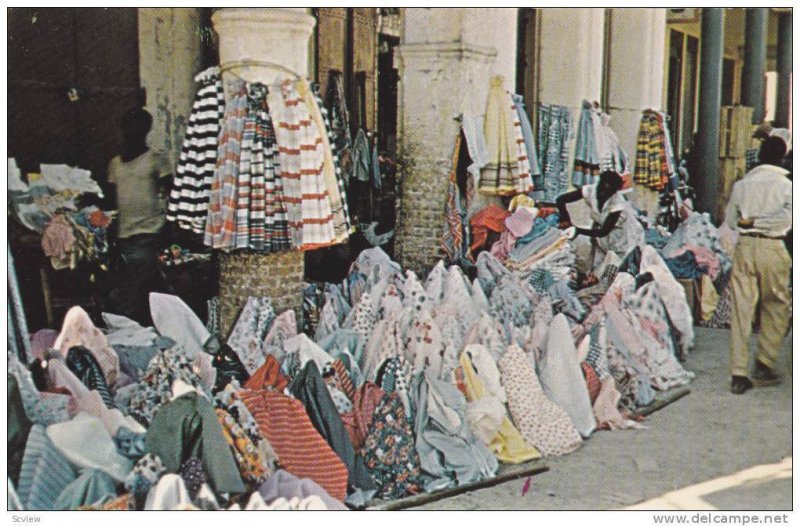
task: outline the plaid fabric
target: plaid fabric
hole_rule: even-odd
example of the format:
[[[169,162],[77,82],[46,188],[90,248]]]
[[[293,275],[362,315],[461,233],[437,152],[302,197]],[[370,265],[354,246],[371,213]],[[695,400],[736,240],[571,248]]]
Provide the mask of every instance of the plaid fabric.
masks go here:
[[[637,140],[635,173],[634,182],[658,191],[662,190],[667,184],[671,174],[667,132],[663,114],[649,110],[645,110],[642,115]]]
[[[196,95],[184,138],[173,184],[168,201],[167,220],[176,222],[179,227],[201,235],[204,230],[208,209],[209,197],[216,161],[219,132],[225,106],[223,89],[219,74],[219,68],[214,67],[200,73],[194,79],[202,84]]]
[[[231,250],[235,245],[237,197],[237,188],[240,154],[247,108],[247,95],[244,83],[238,82],[231,87],[232,96],[227,105],[219,141],[216,166],[210,190],[209,205],[204,241],[206,245],[216,249]]]
[[[533,191],[534,187],[531,172],[530,160],[528,156],[526,142],[523,134],[522,125],[518,109],[513,96],[511,93],[506,93],[510,100],[511,118],[513,129],[513,134],[512,141],[516,143],[517,165],[517,169],[515,174],[516,194],[524,194]]]
[[[270,103],[270,107],[277,117],[276,136],[284,188],[284,196],[293,246],[305,250],[325,247],[335,242],[334,219],[323,175],[324,156],[322,135],[292,81],[287,80],[283,83],[275,104]]]
[[[758,164],[758,148],[752,148],[747,150],[745,155],[746,159],[746,172],[748,172]]]
[[[572,126],[572,115],[568,107],[546,104],[540,104],[538,113],[539,119],[538,138],[539,158],[542,163],[542,173],[544,180],[544,200],[552,202],[568,188],[568,166],[569,138]]]

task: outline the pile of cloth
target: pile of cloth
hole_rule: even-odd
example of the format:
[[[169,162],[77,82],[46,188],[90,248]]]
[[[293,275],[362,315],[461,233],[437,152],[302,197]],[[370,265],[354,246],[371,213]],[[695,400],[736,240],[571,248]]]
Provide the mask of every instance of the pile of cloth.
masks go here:
[[[107,231],[113,219],[113,213],[104,211],[94,205],[82,207],[78,204],[86,193],[94,193],[102,197],[102,193],[87,171],[62,166],[42,165],[41,176],[27,183],[22,180],[14,159],[9,159],[10,182],[9,197],[14,216],[26,228],[41,235],[41,245],[45,255],[49,258],[54,269],[75,269],[82,261],[102,268],[108,263],[109,251]]]
[[[248,298],[227,338],[213,332],[177,297],[153,293],[150,299],[154,327],[143,327],[124,317],[105,314],[101,331],[79,306],[69,311],[60,332],[42,330],[31,338],[30,351],[9,349],[9,486],[18,509],[341,509],[361,506],[373,499],[392,499],[472,483],[496,476],[501,463],[514,464],[575,451],[595,430],[641,428],[632,412],[652,402],[656,391],[687,383],[693,377],[674,359],[675,328],[671,323],[671,299],[660,274],[664,262],[646,250],[637,272],[615,272],[600,300],[587,309],[564,297],[566,283],[556,275],[545,291],[529,281],[545,271],[534,263],[524,271],[513,271],[486,250],[477,257],[478,276],[470,281],[460,268],[440,261],[423,281],[376,248],[361,252],[343,283],[326,283],[320,294],[310,293],[308,303],[320,302],[313,334],[300,333],[293,309],[277,314],[268,298]],[[546,223],[532,242],[553,235]],[[525,233],[512,221],[512,232]]]
[[[213,68],[200,74],[197,79],[201,85],[196,97],[178,166],[178,172],[170,197],[167,217],[182,228],[204,234],[204,243],[211,248],[228,251],[243,250],[271,253],[296,249],[309,250],[341,243],[349,237],[350,221],[339,158],[333,148],[331,126],[318,95],[304,79],[286,80],[278,86],[269,87],[264,84],[233,79],[227,85],[228,100],[223,102],[223,91],[218,69]]]
[[[657,250],[674,277],[680,279],[694,280],[698,283],[699,325],[714,328],[726,328],[730,326],[730,292],[728,286],[733,264],[732,258],[738,234],[725,224],[715,227],[707,213],[692,212],[678,227],[672,234],[662,228],[651,226],[647,228],[645,236],[647,244]]]

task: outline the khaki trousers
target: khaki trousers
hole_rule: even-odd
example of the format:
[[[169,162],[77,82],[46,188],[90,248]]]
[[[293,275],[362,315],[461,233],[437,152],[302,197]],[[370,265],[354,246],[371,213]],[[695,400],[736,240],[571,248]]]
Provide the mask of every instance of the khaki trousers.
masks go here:
[[[741,236],[735,249],[730,287],[732,303],[730,357],[732,376],[748,376],[749,344],[756,305],[760,298],[760,330],[756,358],[766,366],[774,367],[790,322],[792,305],[789,283],[791,268],[791,259],[781,240]]]

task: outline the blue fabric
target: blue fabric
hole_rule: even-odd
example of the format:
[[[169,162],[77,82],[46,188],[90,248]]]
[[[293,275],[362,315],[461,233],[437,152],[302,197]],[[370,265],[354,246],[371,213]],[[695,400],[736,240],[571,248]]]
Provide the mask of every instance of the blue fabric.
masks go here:
[[[551,214],[544,218],[537,217],[534,221],[533,228],[524,236],[517,240],[517,246],[523,246],[528,244],[541,236],[551,228],[556,228],[559,222],[559,218],[558,214]]]
[[[26,510],[49,510],[53,509],[61,493],[77,476],[69,462],[54,446],[46,434],[44,426],[36,424],[32,427],[27,442],[21,468],[17,492],[21,503]]]
[[[661,249],[666,245],[669,240],[669,236],[665,236],[660,233],[657,229],[653,228],[645,229],[645,242],[650,245],[657,249]]]
[[[626,255],[618,268],[618,272],[625,272],[635,276],[639,273],[639,269],[641,262],[642,253],[640,248],[637,246],[626,254]]]
[[[589,102],[583,101],[578,127],[574,157],[576,164],[573,173],[573,178],[572,182],[574,186],[581,186],[595,183],[595,179],[578,168],[578,162],[599,166],[600,160],[595,142],[595,135],[592,117],[592,107]]]
[[[664,258],[664,262],[676,278],[687,279],[694,279],[700,277],[708,272],[708,268],[698,264],[695,256],[691,251],[687,251],[674,258]]]
[[[145,439],[146,433],[135,433],[123,426],[118,429],[114,439],[119,452],[126,457],[136,461],[145,455]]]
[[[73,481],[63,489],[54,505],[54,509],[59,510],[75,510],[82,506],[95,505],[117,496],[114,480],[108,475],[102,471],[96,469],[92,469],[82,473],[77,479]]]
[[[547,293],[553,301],[554,313],[562,313],[576,321],[580,321],[586,316],[586,308],[580,302],[575,295],[573,290],[569,287],[567,281],[559,280],[548,288]]]
[[[572,125],[572,115],[568,107],[546,104],[540,104],[539,109],[538,147],[545,192],[543,197],[545,201],[554,202],[558,195],[562,194],[568,188],[568,165],[569,141]]]

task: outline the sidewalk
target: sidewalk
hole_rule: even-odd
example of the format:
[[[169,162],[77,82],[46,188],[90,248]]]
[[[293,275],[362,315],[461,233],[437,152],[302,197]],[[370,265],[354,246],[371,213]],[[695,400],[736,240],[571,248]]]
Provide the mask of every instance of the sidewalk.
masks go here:
[[[522,495],[523,479],[437,501],[414,509],[437,510],[586,510],[618,509],[632,506],[676,490],[736,473],[758,465],[777,464],[792,456],[792,380],[786,365],[791,349],[791,336],[785,342],[778,369],[786,377],[780,386],[754,389],[739,397],[729,392],[728,353],[729,330],[696,328],[696,347],[684,365],[698,375],[691,385],[692,393],[650,416],[645,422],[647,429],[638,431],[602,431],[595,434],[578,451],[563,457],[546,459],[551,471],[533,477],[527,495]],[[762,484],[737,486],[705,496],[705,502],[718,509],[792,509],[791,478],[779,478]]]

